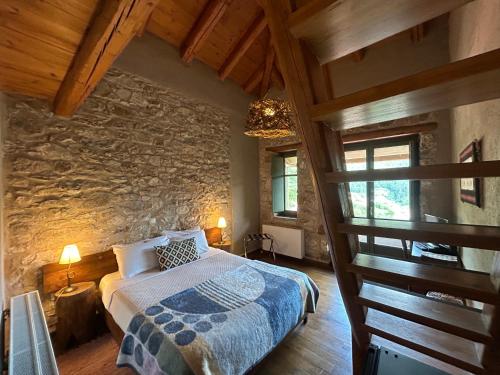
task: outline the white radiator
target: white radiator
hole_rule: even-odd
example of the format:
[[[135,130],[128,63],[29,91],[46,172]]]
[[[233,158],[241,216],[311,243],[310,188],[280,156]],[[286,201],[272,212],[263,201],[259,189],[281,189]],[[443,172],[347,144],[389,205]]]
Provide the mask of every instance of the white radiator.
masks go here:
[[[276,253],[300,259],[304,258],[304,233],[302,229],[291,228],[271,225],[262,225],[262,232],[270,234],[274,240],[274,249]],[[270,245],[269,241],[261,241],[263,242],[262,246],[264,250],[268,250]]]
[[[9,375],[58,375],[58,371],[53,350],[38,291],[35,291],[20,295],[11,298],[10,317],[10,332]]]

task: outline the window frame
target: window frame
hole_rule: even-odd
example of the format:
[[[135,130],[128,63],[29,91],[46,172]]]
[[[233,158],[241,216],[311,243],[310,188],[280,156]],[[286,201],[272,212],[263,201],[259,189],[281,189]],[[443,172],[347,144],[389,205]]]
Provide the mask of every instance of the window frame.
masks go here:
[[[396,146],[409,145],[410,159],[410,163],[409,167],[419,166],[420,162],[419,153],[419,141],[420,137],[417,133],[416,135],[402,136],[349,143],[344,146],[344,151],[349,151],[366,150],[366,170],[374,170],[374,150],[378,148]],[[414,180],[410,182],[410,219],[407,221],[420,221],[420,180]],[[367,181],[367,200],[366,204],[367,210],[367,214],[366,218],[371,219],[375,219],[374,189],[375,183],[372,181]],[[375,252],[375,246],[378,248],[384,248],[385,246],[375,244],[375,236],[367,236],[367,242],[366,249],[361,249]]]
[[[290,151],[282,152],[272,156],[280,158],[281,162],[281,173],[276,176],[271,173],[272,182],[276,179],[281,178],[283,179],[281,186],[283,190],[283,208],[286,208],[286,183],[287,177],[291,177],[295,176],[297,179],[297,196],[298,194],[298,166],[297,169],[297,173],[293,174],[285,174],[285,159],[291,157],[298,157],[297,150],[292,150]],[[298,206],[296,210],[288,210],[274,211],[274,192],[272,195],[272,203],[273,213],[275,217],[295,219],[297,218]],[[274,187],[274,183],[272,183],[272,187]]]

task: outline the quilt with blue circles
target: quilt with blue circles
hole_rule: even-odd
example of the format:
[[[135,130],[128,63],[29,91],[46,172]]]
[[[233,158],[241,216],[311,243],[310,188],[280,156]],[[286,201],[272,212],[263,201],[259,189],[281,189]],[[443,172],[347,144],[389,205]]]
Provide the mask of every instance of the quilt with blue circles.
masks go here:
[[[134,316],[129,325],[121,346],[116,365],[131,367],[138,373],[151,375],[158,374],[178,375],[185,374],[244,374],[270,352],[300,321],[307,312],[315,312],[319,294],[317,286],[307,275],[301,272],[256,261],[249,261],[248,263],[160,301]]]

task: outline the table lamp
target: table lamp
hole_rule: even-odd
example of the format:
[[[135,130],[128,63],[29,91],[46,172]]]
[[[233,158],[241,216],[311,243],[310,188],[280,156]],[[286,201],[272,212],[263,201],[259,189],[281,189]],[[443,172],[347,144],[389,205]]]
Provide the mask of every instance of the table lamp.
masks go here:
[[[67,287],[63,289],[63,293],[67,293],[71,292],[75,290],[75,288],[71,286],[71,279],[74,278],[74,272],[70,274],[70,268],[72,263],[79,262],[81,259],[78,248],[76,244],[71,244],[65,246],[59,260],[59,264],[65,265],[66,264],[68,265],[67,272]]]
[[[216,227],[221,229],[221,238],[220,242],[222,245],[223,241],[223,229],[227,227],[227,225],[226,221],[224,217],[219,217],[217,225],[218,226]]]

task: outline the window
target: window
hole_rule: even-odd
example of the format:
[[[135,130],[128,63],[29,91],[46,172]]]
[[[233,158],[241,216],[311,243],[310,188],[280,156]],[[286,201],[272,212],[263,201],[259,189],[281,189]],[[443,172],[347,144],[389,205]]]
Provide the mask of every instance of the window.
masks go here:
[[[418,181],[400,180],[394,181],[356,182],[349,183],[354,216],[358,217],[399,220],[416,220],[419,216],[419,185]],[[356,170],[394,168],[414,166],[418,165],[418,137],[403,137],[398,138],[364,142],[347,145],[345,153],[347,170],[352,171]],[[359,236],[362,250],[367,250],[372,252],[387,253],[387,248],[401,248],[401,240],[369,236]]]
[[[297,200],[298,191],[297,168],[297,156],[296,151],[286,153],[272,156],[272,200],[273,212],[276,216],[291,217],[296,217],[298,205]]]

